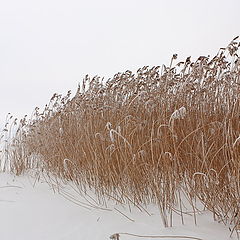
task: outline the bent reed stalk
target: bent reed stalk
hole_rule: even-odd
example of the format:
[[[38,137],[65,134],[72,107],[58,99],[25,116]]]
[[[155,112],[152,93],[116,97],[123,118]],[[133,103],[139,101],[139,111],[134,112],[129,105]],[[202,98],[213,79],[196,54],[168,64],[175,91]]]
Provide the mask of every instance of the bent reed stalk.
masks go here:
[[[174,54],[170,66],[140,68],[135,74],[130,71],[115,74],[113,78],[106,81],[97,76],[93,78],[86,76],[74,97],[70,98],[70,90],[66,96],[54,94],[49,103],[41,113],[36,109],[31,119],[24,118],[20,122],[14,137],[5,149],[7,156],[10,171],[18,175],[29,169],[37,169],[53,174],[59,178],[72,181],[82,189],[89,187],[95,190],[100,199],[110,196],[123,203],[145,204],[152,203],[157,203],[165,226],[171,226],[171,215],[174,208],[177,204],[182,204],[179,192],[183,191],[197,212],[195,202],[198,198],[208,210],[212,211],[216,219],[239,226],[240,220],[240,100],[240,72],[239,43],[236,38],[225,48],[221,48],[214,58],[200,56],[196,61],[192,62],[190,57],[172,67],[178,55]]]

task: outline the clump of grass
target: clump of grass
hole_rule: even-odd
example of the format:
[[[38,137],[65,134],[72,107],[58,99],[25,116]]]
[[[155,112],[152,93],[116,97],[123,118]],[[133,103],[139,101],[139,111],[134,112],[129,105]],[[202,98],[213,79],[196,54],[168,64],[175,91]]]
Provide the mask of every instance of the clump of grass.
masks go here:
[[[196,199],[200,200],[206,208],[213,212],[215,218],[226,223],[239,224],[240,220],[240,207],[239,203],[240,195],[240,140],[240,74],[239,43],[236,38],[225,48],[221,48],[214,58],[200,56],[196,61],[192,62],[190,57],[183,62],[176,63],[177,55],[173,55],[170,66],[154,67],[150,68],[146,66],[133,73],[129,71],[115,74],[113,78],[106,81],[97,76],[93,78],[86,76],[74,97],[70,98],[70,92],[65,96],[54,94],[49,103],[41,113],[37,107],[31,119],[22,119],[14,138],[9,146],[7,154],[11,171],[18,175],[29,169],[38,169],[52,174],[61,179],[70,180],[83,190],[87,187],[94,189],[100,201],[109,196],[113,196],[118,201],[125,203],[144,204],[157,203],[165,226],[171,226],[172,222],[171,215],[175,205],[181,203],[181,198],[179,192],[184,192],[192,204],[194,212]]]

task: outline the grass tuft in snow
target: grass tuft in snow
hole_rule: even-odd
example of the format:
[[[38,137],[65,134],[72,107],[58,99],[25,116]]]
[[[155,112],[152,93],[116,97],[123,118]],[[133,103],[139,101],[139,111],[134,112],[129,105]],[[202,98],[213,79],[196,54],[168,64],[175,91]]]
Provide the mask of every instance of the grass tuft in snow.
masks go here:
[[[112,197],[119,203],[129,203],[139,205],[153,203],[158,204],[162,220],[165,226],[172,226],[172,213],[178,205],[182,222],[184,207],[180,195],[184,193],[192,207],[195,221],[198,210],[196,202],[200,200],[206,209],[210,210],[216,220],[239,226],[240,220],[240,150],[239,145],[240,123],[240,72],[239,43],[236,38],[225,48],[221,48],[214,58],[200,56],[195,62],[189,57],[183,62],[176,62],[177,55],[173,56],[170,66],[140,68],[135,74],[130,71],[115,74],[112,79],[105,81],[97,76],[93,78],[86,76],[74,97],[70,97],[70,90],[66,96],[54,94],[50,101],[41,113],[37,107],[30,119],[24,118],[20,122],[14,138],[4,146],[5,161],[1,163],[6,168],[18,175],[29,169],[36,169],[46,172],[66,181],[72,181],[83,191],[88,187],[95,189],[99,202],[104,203],[106,198]]]

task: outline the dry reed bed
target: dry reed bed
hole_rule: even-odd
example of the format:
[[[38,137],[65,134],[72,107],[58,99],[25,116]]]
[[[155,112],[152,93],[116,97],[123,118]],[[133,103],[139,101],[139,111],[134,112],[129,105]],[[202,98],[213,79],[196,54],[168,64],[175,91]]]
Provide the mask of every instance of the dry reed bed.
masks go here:
[[[118,202],[140,204],[157,203],[165,226],[171,225],[171,214],[177,204],[182,211],[181,192],[184,192],[196,211],[195,200],[199,198],[206,208],[213,212],[216,218],[226,223],[233,223],[236,229],[240,221],[240,76],[240,61],[238,54],[239,43],[236,37],[226,48],[222,48],[213,59],[201,56],[193,63],[189,57],[185,62],[175,63],[178,55],[173,55],[170,66],[154,67],[143,67],[134,74],[130,71],[116,74],[113,78],[105,82],[99,76],[90,79],[87,75],[74,97],[70,99],[70,91],[65,97],[55,94],[42,113],[37,107],[30,120],[22,119],[19,125],[16,135],[7,148],[7,156],[10,161],[10,170],[19,175],[26,170],[34,168],[53,174],[59,178],[73,181],[82,191],[87,187],[95,189],[100,201],[105,198],[111,196]]]

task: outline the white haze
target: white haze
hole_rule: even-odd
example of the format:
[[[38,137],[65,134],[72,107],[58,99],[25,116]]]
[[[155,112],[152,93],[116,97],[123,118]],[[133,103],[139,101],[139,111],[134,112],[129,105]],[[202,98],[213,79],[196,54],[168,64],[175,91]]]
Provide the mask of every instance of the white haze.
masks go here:
[[[168,64],[173,53],[178,53],[180,61],[189,56],[196,57],[200,55],[214,55],[220,47],[226,46],[230,40],[239,34],[240,26],[240,19],[239,14],[240,0],[180,0],[171,1],[155,0],[126,0],[78,1],[70,0],[66,1],[48,0],[37,1],[29,0],[16,0],[6,1],[0,0],[0,81],[1,85],[0,104],[0,128],[3,124],[5,116],[9,111],[18,117],[31,113],[35,106],[43,107],[55,91],[64,94],[70,89],[74,92],[78,84],[86,74],[110,77],[115,73],[127,70],[135,70],[145,65],[155,65]]]

